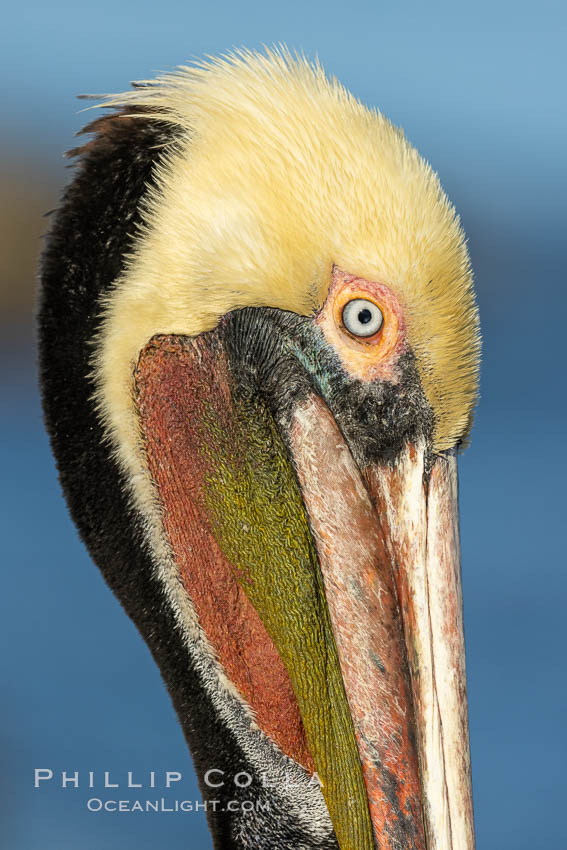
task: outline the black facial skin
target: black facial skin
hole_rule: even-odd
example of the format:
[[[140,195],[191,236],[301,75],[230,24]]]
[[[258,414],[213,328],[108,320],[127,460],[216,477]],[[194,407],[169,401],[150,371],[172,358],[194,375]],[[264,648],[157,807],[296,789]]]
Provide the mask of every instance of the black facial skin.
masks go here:
[[[360,469],[374,462],[395,461],[403,446],[423,436],[430,446],[433,429],[433,414],[422,390],[413,354],[409,351],[403,354],[399,364],[402,379],[396,384],[383,381],[364,382],[347,376],[336,352],[328,345],[321,331],[310,318],[272,308],[246,308],[227,315],[218,331],[223,334],[232,369],[242,390],[261,392],[278,424],[285,429],[290,422],[293,409],[311,393],[316,392],[326,401]]]

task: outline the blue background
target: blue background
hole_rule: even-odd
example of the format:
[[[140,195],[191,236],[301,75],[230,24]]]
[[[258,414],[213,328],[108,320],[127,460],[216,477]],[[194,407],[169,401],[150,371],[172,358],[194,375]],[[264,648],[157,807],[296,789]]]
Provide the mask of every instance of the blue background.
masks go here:
[[[565,429],[565,205],[566,191],[565,14],[560,3],[441,3],[287,2],[278,6],[257,2],[101,2],[87,5],[33,0],[4,9],[0,70],[3,128],[1,164],[19,163],[23,194],[39,173],[63,184],[62,151],[73,145],[72,135],[85,121],[75,94],[123,90],[131,79],[144,78],[200,55],[282,41],[315,56],[365,102],[377,106],[398,125],[438,171],[469,235],[485,338],[481,400],[470,447],[461,459],[462,550],[474,791],[478,850],[523,850],[564,846],[566,580],[564,551]],[[182,770],[185,779],[172,797],[199,798],[179,727],[151,656],[88,558],[67,515],[43,429],[37,394],[29,317],[11,311],[0,328],[4,399],[0,440],[3,577],[0,619],[3,644],[0,801],[5,808],[1,846],[13,850],[211,848],[203,814],[93,814],[86,811],[87,788],[33,787],[33,769],[105,771],[125,782],[125,771]],[[5,279],[3,287],[31,284]]]

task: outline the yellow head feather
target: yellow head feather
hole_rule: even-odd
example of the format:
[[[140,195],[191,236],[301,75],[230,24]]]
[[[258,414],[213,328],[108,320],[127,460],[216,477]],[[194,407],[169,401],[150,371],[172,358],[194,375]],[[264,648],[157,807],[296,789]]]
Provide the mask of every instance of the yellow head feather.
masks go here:
[[[182,139],[163,157],[156,186],[145,203],[144,230],[108,303],[96,364],[101,410],[119,446],[131,428],[131,369],[142,346],[156,333],[196,334],[214,327],[223,313],[245,306],[271,306],[308,315],[323,304],[334,263],[352,274],[389,284],[404,307],[409,341],[416,355],[423,386],[435,416],[435,449],[454,447],[469,431],[477,392],[480,340],[469,258],[459,221],[430,166],[386,118],[362,105],[334,79],[328,80],[320,66],[278,50],[261,54],[241,52],[159,77],[125,94],[113,96],[102,105],[125,108],[178,125]]]

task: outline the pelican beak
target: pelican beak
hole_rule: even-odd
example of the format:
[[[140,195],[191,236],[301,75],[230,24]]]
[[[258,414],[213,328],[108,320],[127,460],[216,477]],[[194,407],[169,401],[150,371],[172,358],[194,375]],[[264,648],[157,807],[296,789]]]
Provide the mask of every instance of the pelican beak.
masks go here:
[[[430,469],[425,473],[425,453],[422,445],[407,446],[394,465],[373,465],[366,470],[366,480],[378,515],[386,549],[390,557],[404,634],[411,684],[413,716],[420,771],[421,797],[427,850],[471,850],[474,846],[474,830],[470,762],[459,544],[457,462],[456,452],[436,457]]]
[[[387,459],[367,460],[346,433],[345,414],[363,430],[368,428],[354,409],[334,411],[314,389],[305,353],[316,349],[316,338],[305,319],[262,311],[241,311],[227,317],[218,329],[195,339],[157,337],[141,356],[137,374],[138,403],[151,472],[164,506],[165,526],[184,581],[194,598],[204,593],[198,570],[221,576],[226,588],[235,580],[262,623],[287,672],[311,757],[302,766],[317,772],[340,850],[472,850],[474,844],[469,759],[457,516],[456,455],[448,454],[430,461],[426,438],[403,439]],[[223,602],[221,586],[213,604],[201,601],[204,623]],[[268,682],[271,662],[265,654],[263,678]],[[260,680],[252,700],[269,685]],[[301,333],[309,334],[309,347],[301,347]]]
[[[429,469],[425,441],[406,444],[394,460],[372,463],[359,470],[331,415],[319,398],[313,395],[296,413],[291,435],[294,459],[316,544],[364,777],[376,847],[384,848],[423,848],[429,850],[471,850],[474,846],[458,528],[457,459],[455,452],[436,457]]]

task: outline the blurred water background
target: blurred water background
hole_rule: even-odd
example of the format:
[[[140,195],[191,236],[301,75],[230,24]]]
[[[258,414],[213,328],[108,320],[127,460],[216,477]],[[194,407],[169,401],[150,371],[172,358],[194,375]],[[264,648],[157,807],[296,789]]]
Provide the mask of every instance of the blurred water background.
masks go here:
[[[43,214],[56,205],[59,189],[68,178],[61,152],[74,145],[73,134],[87,121],[75,94],[114,91],[197,56],[282,41],[315,56],[365,102],[380,107],[431,162],[461,214],[475,268],[484,337],[482,395],[470,446],[460,461],[464,593],[476,825],[479,850],[524,850],[565,846],[565,618],[567,585],[565,555],[565,276],[566,122],[565,11],[560,3],[379,3],[289,0],[286,4],[217,0],[207,3],[100,0],[96,5],[30,0],[4,8],[0,82],[2,95],[0,270],[2,406],[0,514],[2,518],[2,762],[0,798],[4,811],[0,847],[10,850],[95,850],[211,848],[203,813],[117,814],[88,812],[87,770],[111,772],[111,781],[125,782],[128,769],[147,780],[150,771],[180,770],[185,778],[168,798],[199,799],[189,757],[167,696],[149,653],[87,556],[68,517],[42,425],[36,382],[32,319],[36,262],[46,224]],[[53,768],[56,780],[34,790],[33,768]],[[81,787],[61,789],[60,771],[81,771]],[[93,795],[129,799],[136,795],[123,789]]]

